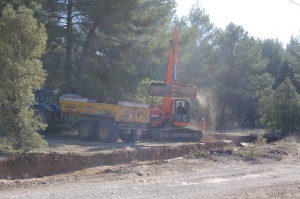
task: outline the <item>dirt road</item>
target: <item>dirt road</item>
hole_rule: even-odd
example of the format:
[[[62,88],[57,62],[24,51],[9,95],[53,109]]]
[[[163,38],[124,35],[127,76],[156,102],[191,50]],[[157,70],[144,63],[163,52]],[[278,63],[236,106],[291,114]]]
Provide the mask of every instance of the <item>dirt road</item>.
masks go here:
[[[153,146],[160,143],[151,143],[141,142],[135,145],[128,145],[121,143],[116,143],[116,148],[112,149],[104,145],[98,146],[94,143],[90,143],[86,146],[76,147],[80,143],[77,139],[65,141],[61,139],[56,140],[52,138],[50,150],[58,149],[66,153],[64,157],[71,158],[69,164],[79,163],[71,161],[81,158],[72,159],[69,152],[75,149],[86,157],[92,154],[97,155],[97,148],[101,147],[107,154],[111,151],[127,151],[126,155],[137,157],[151,156],[156,158],[145,160],[133,159],[128,163],[122,163],[115,165],[91,166],[81,170],[37,178],[30,178],[28,173],[23,173],[23,179],[0,179],[0,198],[129,198],[300,198],[300,163],[299,154],[300,148],[299,139],[291,138],[268,144],[244,145],[222,145],[222,142],[210,149],[202,148],[202,143],[196,143],[192,149],[181,143],[174,143],[162,144],[159,151],[147,151],[148,149],[153,150]],[[203,140],[207,143],[217,143],[208,136]],[[52,167],[61,162],[56,160],[59,156],[51,156],[55,162]],[[137,152],[129,153],[134,147]]]
[[[68,198],[300,198],[300,167],[299,160],[296,156],[284,157],[280,160],[265,158],[254,161],[245,161],[236,157],[228,156],[213,156],[208,159],[207,158],[201,159],[180,158],[157,162],[137,163],[119,166],[111,166],[99,167],[77,172],[67,175],[66,174],[39,179],[22,180],[15,183],[20,185],[7,190],[0,191],[0,198],[59,198],[63,199]]]

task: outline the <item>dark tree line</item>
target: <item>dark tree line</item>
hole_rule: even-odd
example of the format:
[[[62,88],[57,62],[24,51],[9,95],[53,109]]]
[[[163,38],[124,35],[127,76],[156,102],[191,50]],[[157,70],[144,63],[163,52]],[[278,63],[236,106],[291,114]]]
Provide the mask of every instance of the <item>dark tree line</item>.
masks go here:
[[[244,28],[233,23],[228,24],[224,30],[216,28],[210,20],[208,15],[199,3],[194,4],[188,15],[181,18],[176,18],[176,0],[38,0],[34,1],[26,0],[15,0],[13,1],[3,1],[0,5],[3,9],[9,2],[16,8],[22,4],[34,10],[34,15],[39,22],[45,24],[48,37],[46,52],[42,58],[44,68],[48,74],[45,84],[46,89],[58,90],[61,94],[70,93],[77,93],[83,96],[102,100],[109,98],[116,100],[132,100],[145,102],[148,82],[163,80],[167,57],[167,50],[172,28],[176,25],[180,30],[179,57],[179,75],[181,83],[197,85],[206,104],[202,101],[201,108],[196,109],[193,113],[197,117],[205,117],[209,126],[220,128],[233,127],[257,127],[267,125],[264,109],[262,97],[266,97],[266,89],[270,89],[274,92],[289,80],[296,92],[300,92],[300,37],[293,37],[285,47],[280,41],[272,39],[261,40],[250,36]]]

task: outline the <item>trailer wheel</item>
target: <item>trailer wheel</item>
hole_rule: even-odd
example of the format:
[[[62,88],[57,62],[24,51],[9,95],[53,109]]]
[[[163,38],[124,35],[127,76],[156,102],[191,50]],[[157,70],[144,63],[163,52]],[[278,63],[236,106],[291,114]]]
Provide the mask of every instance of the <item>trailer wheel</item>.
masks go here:
[[[81,139],[87,141],[94,140],[96,136],[95,135],[97,124],[97,122],[93,120],[87,119],[83,119],[85,120],[80,120],[78,126],[78,134]]]
[[[96,132],[97,139],[102,142],[108,143],[115,142],[118,140],[119,136],[117,129],[114,123],[115,122],[105,121],[100,121],[98,124]]]
[[[121,131],[120,133],[120,137],[123,142],[129,143],[133,143],[139,140],[139,139],[141,135],[141,130],[139,129],[131,129],[129,133],[125,132],[125,130]]]

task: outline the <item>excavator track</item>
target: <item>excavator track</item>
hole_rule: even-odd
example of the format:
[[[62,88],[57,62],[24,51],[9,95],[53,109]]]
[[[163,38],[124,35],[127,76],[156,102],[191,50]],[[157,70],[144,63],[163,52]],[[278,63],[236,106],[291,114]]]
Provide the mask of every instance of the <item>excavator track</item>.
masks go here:
[[[187,141],[191,141],[195,142],[200,141],[203,136],[203,132],[199,129],[194,129],[179,127],[173,127],[169,128],[157,129],[152,129],[152,138],[158,141],[177,141],[182,142]]]

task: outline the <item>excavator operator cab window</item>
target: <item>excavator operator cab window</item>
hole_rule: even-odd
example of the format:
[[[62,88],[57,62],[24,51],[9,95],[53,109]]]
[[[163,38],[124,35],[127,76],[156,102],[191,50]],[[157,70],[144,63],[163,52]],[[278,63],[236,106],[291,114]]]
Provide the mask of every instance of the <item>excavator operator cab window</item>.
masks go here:
[[[188,122],[189,120],[188,109],[189,111],[189,102],[185,100],[175,100],[175,120],[181,122]]]
[[[187,114],[187,111],[182,102],[178,102],[178,104],[176,108],[177,115],[178,114]]]

